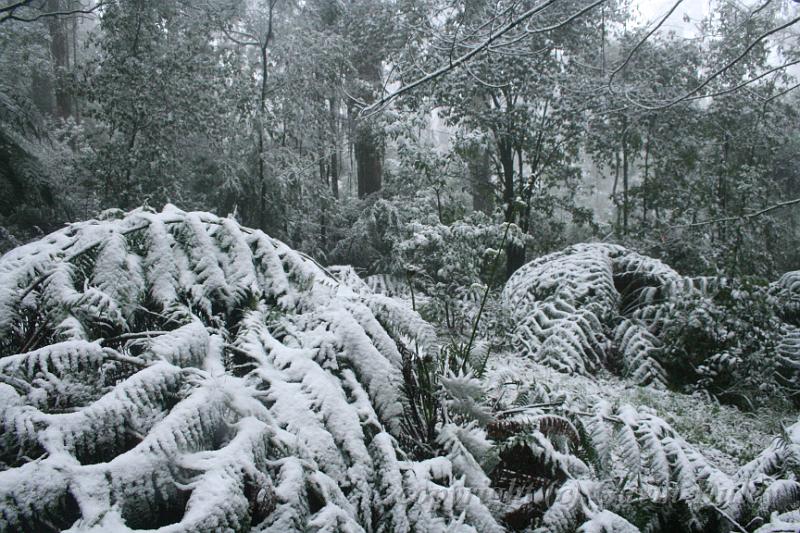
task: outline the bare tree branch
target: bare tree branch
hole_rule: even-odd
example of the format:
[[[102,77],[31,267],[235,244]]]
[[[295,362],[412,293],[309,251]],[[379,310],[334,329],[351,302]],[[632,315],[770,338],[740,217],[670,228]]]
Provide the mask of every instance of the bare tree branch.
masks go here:
[[[726,222],[741,220],[749,220],[758,217],[775,210],[797,204],[800,204],[800,198],[794,199],[778,203],[755,212],[738,216],[734,216],[708,220],[694,223],[670,226],[671,228],[676,229],[690,228]]]
[[[101,1],[89,8],[67,10],[61,11],[46,12],[30,17],[24,17],[15,15],[15,11],[21,7],[28,7],[32,2],[32,0],[27,0],[4,8],[0,8],[0,13],[4,13],[0,18],[0,24],[7,21],[12,20],[23,22],[34,22],[44,18],[75,15],[80,14],[92,14],[102,7],[109,4],[113,0]]]
[[[12,12],[17,9],[30,5],[34,0],[23,0],[0,8],[0,13]]]
[[[704,95],[693,96],[685,99],[687,101],[696,100],[725,95],[734,92],[747,86],[773,73],[784,69],[794,65],[800,64],[800,59],[788,62],[770,69],[731,88],[722,90],[717,92]],[[767,101],[771,100],[791,90],[791,89],[788,90],[768,98]]]
[[[683,1],[684,0],[678,0],[662,19],[638,42],[627,56],[623,63],[611,72],[608,82],[609,90],[610,88],[613,94],[613,78],[626,67],[639,49],[666,21],[674,12]]]
[[[630,103],[642,109],[653,111],[665,109],[687,100],[693,96],[740,61],[759,43],[770,36],[795,24],[800,22],[800,16],[799,16],[781,25],[764,32],[748,45],[746,49],[732,60],[727,63],[715,71],[700,84],[680,97],[663,104],[657,105],[647,105],[633,100],[627,92],[625,96]]]

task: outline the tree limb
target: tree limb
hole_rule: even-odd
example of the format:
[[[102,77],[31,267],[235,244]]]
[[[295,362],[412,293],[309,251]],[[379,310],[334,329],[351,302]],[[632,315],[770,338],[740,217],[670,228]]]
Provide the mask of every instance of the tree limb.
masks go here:
[[[650,111],[654,111],[668,108],[689,99],[744,58],[757,44],[772,35],[795,24],[800,21],[800,16],[799,16],[781,25],[764,32],[748,45],[746,49],[732,60],[714,72],[704,81],[693,89],[681,96],[673,100],[663,104],[651,106],[635,101],[626,93],[626,98],[629,102],[638,107]]]
[[[101,1],[89,8],[49,12],[41,13],[32,17],[21,17],[14,14],[15,10],[21,7],[25,7],[32,3],[32,0],[19,2],[17,4],[0,9],[0,13],[6,13],[0,17],[0,24],[9,20],[15,20],[21,22],[34,22],[44,18],[82,14],[92,14],[100,8],[110,3],[113,0]]]
[[[684,0],[678,0],[662,19],[638,42],[627,56],[623,63],[611,72],[608,82],[609,90],[610,88],[613,94],[613,78],[626,67],[639,49],[666,21],[670,17],[683,1]]]
[[[763,215],[774,210],[793,205],[800,204],[800,198],[796,198],[794,199],[778,203],[768,207],[752,213],[741,215],[708,220],[694,223],[670,226],[670,228],[677,229],[698,227],[713,224],[741,220],[749,220]]]

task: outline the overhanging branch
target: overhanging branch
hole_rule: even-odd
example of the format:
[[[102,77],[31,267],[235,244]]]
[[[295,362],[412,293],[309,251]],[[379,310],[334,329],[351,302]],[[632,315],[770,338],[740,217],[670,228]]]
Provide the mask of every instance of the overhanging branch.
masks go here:
[[[556,2],[556,0],[547,0],[532,8],[494,32],[489,35],[486,39],[466,53],[456,58],[427,75],[417,79],[384,96],[372,104],[365,107],[361,110],[361,116],[369,115],[381,109],[400,96],[424,84],[434,80],[470,60],[481,52],[488,48],[499,38],[520,26],[529,19]],[[588,6],[578,11],[566,19],[557,24],[544,28],[525,30],[528,34],[548,32],[562,27],[583,15],[607,0],[597,0]]]
[[[775,210],[797,204],[800,204],[800,198],[794,199],[778,203],[768,207],[752,213],[736,216],[726,217],[687,224],[670,226],[672,229],[679,229],[699,227],[707,225],[743,220],[749,220],[763,215]]]

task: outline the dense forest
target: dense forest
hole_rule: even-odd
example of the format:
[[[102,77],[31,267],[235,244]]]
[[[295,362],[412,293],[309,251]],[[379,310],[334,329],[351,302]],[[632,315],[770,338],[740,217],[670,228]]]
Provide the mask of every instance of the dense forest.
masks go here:
[[[800,532],[800,42],[800,4],[795,0],[464,0],[0,0],[0,514],[0,531],[288,531],[785,532]]]

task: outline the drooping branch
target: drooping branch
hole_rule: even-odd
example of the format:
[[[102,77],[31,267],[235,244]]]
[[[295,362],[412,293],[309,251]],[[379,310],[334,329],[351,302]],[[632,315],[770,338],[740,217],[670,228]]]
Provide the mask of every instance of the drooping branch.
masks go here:
[[[19,16],[15,14],[18,9],[24,7],[29,7],[33,0],[27,0],[0,9],[0,24],[7,21],[12,20],[23,22],[34,22],[46,18],[84,14],[93,14],[99,9],[111,3],[114,0],[107,0],[101,1],[93,6],[86,8],[65,10],[59,11],[44,12],[34,16],[29,17]]]
[[[772,35],[792,26],[800,21],[800,15],[779,26],[770,29],[761,34],[755,39],[738,55],[733,59],[715,71],[710,75],[701,83],[681,96],[665,103],[657,105],[649,105],[634,100],[626,91],[625,95],[627,100],[632,104],[639,108],[651,111],[663,110],[690,99],[707,86],[714,80],[729,70],[750,53],[755,46]],[[705,97],[710,97],[711,95],[694,97],[694,99]]]
[[[629,63],[637,52],[645,43],[666,21],[670,17],[683,1],[684,0],[678,0],[662,19],[636,44],[627,56],[625,60],[615,69],[611,73],[608,80],[609,89],[613,92],[613,81],[616,75],[620,73]]]

